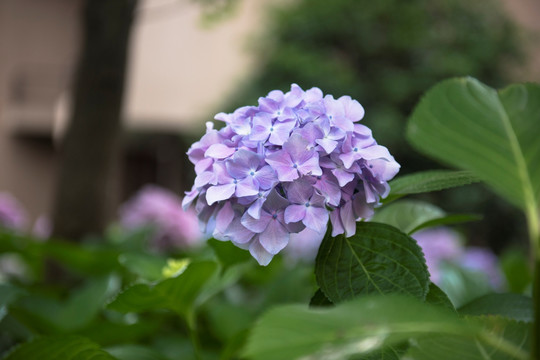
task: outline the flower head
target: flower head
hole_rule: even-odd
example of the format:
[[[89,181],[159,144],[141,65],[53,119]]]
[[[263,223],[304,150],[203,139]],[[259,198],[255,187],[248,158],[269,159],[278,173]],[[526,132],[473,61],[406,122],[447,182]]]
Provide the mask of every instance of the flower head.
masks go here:
[[[344,233],[349,237],[355,233],[355,222],[372,214],[372,210],[389,191],[388,182],[399,171],[399,165],[385,147],[378,145],[368,128],[357,123],[364,117],[364,109],[357,101],[345,96],[336,99],[316,88],[305,91],[294,83],[287,94],[276,90],[259,99],[258,106],[241,107],[231,114],[220,113],[214,118],[226,124],[218,131],[209,123],[206,134],[188,150],[188,157],[195,166],[196,178],[192,190],[186,193],[183,204],[186,209],[193,203],[204,229],[217,239],[231,241],[238,246],[249,250],[261,265],[265,265],[294,238],[306,229],[324,235],[329,220],[333,227],[333,235]]]
[[[131,199],[120,207],[120,221],[123,227],[127,229],[135,229],[143,227],[152,227],[154,231],[154,235],[151,246],[159,250],[184,249],[196,245],[202,240],[202,234],[198,226],[197,218],[193,210],[183,211],[181,204],[182,199],[172,192],[154,185],[146,185]]]
[[[8,193],[2,192],[4,193],[0,193],[0,226],[8,229],[20,231],[24,230],[27,223],[27,214],[25,210],[18,200],[15,197]]]

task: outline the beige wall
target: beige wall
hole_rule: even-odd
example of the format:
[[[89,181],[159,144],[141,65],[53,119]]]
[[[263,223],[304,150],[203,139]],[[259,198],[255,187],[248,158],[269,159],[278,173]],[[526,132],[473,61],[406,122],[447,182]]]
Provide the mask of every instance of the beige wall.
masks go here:
[[[518,81],[540,82],[540,0],[504,0],[503,3],[510,16],[514,18],[525,30],[524,36],[528,42],[528,60],[524,67],[515,71],[515,76]]]
[[[54,179],[54,162],[52,145],[50,139],[52,120],[53,100],[62,90],[69,76],[76,50],[78,35],[78,14],[79,0],[0,0],[0,191],[9,191],[22,202],[33,218],[43,213],[49,213]]]

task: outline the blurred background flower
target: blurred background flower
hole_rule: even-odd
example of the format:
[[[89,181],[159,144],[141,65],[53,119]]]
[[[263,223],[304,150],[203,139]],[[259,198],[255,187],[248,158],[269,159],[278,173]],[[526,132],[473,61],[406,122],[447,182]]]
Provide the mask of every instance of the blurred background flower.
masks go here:
[[[9,193],[5,192],[0,192],[0,226],[12,230],[23,231],[27,223],[27,215],[26,211],[22,205],[14,196]]]
[[[165,251],[187,249],[201,244],[203,234],[199,230],[198,220],[193,210],[184,211],[181,206],[182,200],[180,197],[171,191],[154,185],[146,185],[120,208],[119,212],[121,225],[126,229],[131,230],[135,230],[147,227],[151,227],[153,236],[150,246],[156,250]]]
[[[438,227],[420,231],[412,235],[423,250],[432,281],[446,292],[456,307],[487,293],[503,290],[506,286],[497,256],[491,250],[481,247],[468,247],[464,245],[464,240],[458,232],[446,227]]]

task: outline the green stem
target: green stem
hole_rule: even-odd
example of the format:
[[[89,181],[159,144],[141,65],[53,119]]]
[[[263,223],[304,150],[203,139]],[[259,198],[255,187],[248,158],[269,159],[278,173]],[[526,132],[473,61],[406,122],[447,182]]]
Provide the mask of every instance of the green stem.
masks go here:
[[[197,331],[196,320],[195,312],[191,311],[187,314],[186,319],[186,321],[188,329],[190,339],[192,343],[194,354],[196,360],[202,360],[200,345],[200,343]]]
[[[526,213],[530,239],[530,244],[532,252],[533,258],[533,299],[534,320],[532,332],[531,345],[531,360],[535,360],[540,359],[540,216],[539,209],[535,206],[530,206]]]
[[[540,259],[535,255],[534,265],[533,280],[533,296],[534,318],[531,341],[532,341],[531,348],[531,360],[535,360],[540,359]]]

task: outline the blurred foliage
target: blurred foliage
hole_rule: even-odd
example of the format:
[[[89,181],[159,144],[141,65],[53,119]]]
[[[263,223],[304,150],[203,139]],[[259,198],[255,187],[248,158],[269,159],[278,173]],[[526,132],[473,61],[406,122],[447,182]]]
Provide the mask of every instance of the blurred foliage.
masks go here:
[[[240,106],[256,103],[258,97],[274,89],[288,90],[292,82],[306,89],[316,87],[333,96],[349,95],[360,102],[366,109],[366,117],[362,122],[372,129],[377,141],[388,148],[402,166],[401,175],[437,167],[434,163],[415,152],[406,141],[404,135],[406,120],[423,92],[442,79],[458,76],[472,76],[496,88],[508,83],[511,66],[519,66],[524,58],[524,40],[517,26],[511,22],[497,0],[475,2],[464,0],[431,1],[423,0],[399,1],[300,0],[273,10],[270,14],[270,27],[254,46],[260,63],[253,78],[241,86],[225,107],[229,112]],[[478,245],[489,244],[499,253],[509,241],[524,239],[520,214],[492,196],[479,185],[461,190],[429,195],[422,198],[455,212],[462,209],[485,214],[486,220],[473,226],[469,231],[469,237]]]

